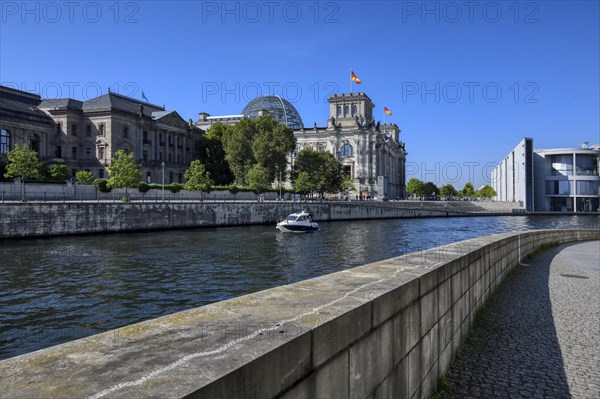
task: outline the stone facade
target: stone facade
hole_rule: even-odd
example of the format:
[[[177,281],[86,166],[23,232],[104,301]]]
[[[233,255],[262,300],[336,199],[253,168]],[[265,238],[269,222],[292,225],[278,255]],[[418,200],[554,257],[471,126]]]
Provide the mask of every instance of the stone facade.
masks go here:
[[[168,111],[163,107],[114,93],[110,93],[85,101],[70,99],[42,99],[38,96],[0,86],[0,130],[10,138],[2,140],[1,157],[16,144],[26,143],[36,150],[45,164],[65,163],[73,176],[79,170],[89,170],[97,177],[109,177],[106,169],[117,150],[122,149],[135,154],[136,161],[140,163],[144,182],[161,183],[164,162],[164,183],[184,182],[183,174],[196,155],[197,143],[204,131],[187,122],[175,111]]]
[[[396,124],[381,124],[374,119],[372,110],[375,106],[369,97],[363,93],[334,95],[329,99],[330,111],[327,127],[302,128],[294,130],[298,149],[311,148],[318,151],[330,151],[342,164],[344,169],[353,179],[354,189],[350,196],[369,196],[383,198],[403,198],[405,194],[405,170],[406,154],[405,145],[400,139],[400,130]]]
[[[0,86],[0,161],[6,161],[6,153],[16,145],[26,144],[37,151],[43,160],[50,160],[49,149],[50,145],[48,140],[55,128],[55,124],[53,119],[36,107],[41,101],[40,96],[6,87]]]

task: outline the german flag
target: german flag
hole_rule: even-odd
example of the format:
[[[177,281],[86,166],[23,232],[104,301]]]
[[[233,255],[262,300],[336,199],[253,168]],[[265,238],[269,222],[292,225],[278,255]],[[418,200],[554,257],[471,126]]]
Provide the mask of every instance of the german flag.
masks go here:
[[[351,69],[351,81],[353,81],[357,84],[361,84],[362,83],[361,81]]]
[[[392,111],[386,107],[384,107],[384,113],[388,115],[393,115]]]

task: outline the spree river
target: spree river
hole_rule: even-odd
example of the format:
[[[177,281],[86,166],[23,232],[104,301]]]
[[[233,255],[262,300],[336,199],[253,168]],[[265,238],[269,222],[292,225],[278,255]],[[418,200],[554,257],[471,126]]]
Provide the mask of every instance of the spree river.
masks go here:
[[[508,231],[545,228],[599,228],[600,217],[596,216],[506,216],[488,217],[405,219],[320,223],[321,232],[302,235],[284,235],[271,226],[256,226],[53,238],[49,239],[3,240],[0,244],[0,360],[14,356],[152,318],[257,291],[400,255],[470,238]]]

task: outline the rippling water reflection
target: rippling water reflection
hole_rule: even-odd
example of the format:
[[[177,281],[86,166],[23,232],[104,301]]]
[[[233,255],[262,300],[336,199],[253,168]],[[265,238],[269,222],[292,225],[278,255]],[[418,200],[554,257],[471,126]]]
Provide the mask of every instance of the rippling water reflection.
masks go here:
[[[474,237],[507,231],[542,228],[600,228],[598,216],[544,217],[519,216],[436,219],[408,219],[322,223],[319,233],[302,235],[284,235],[275,230],[274,226],[261,226],[76,237],[16,241],[4,240],[0,245],[0,359],[13,356],[140,321],[275,286],[285,284],[363,264]]]

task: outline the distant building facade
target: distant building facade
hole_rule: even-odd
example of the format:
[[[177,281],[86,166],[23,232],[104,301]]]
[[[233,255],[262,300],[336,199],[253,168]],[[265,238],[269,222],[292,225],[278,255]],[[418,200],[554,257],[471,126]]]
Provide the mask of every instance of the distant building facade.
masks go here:
[[[0,158],[16,144],[26,143],[39,154],[41,160],[47,164],[62,163],[67,165],[73,177],[78,170],[89,170],[96,177],[109,177],[106,169],[115,153],[121,149],[135,154],[135,160],[140,163],[144,181],[160,183],[164,169],[165,183],[184,182],[183,174],[196,155],[196,144],[204,132],[191,122],[187,122],[175,111],[167,111],[163,107],[114,93],[110,93],[85,101],[70,99],[50,99],[42,100],[39,96],[0,86],[0,126],[1,136]]]
[[[294,129],[303,128],[303,123],[301,118],[295,107],[288,101],[277,95],[268,95],[255,98],[248,103],[243,109],[241,114],[230,115],[212,116],[205,112],[200,112],[198,121],[194,125],[201,129],[206,130],[214,124],[218,122],[228,125],[234,125],[244,118],[255,119],[263,115],[269,115],[279,122]]]
[[[504,160],[499,163],[492,173],[492,185],[497,194],[495,200],[514,202],[520,202],[527,211],[540,212],[600,212],[600,145],[589,146],[586,142],[579,148],[572,148],[533,150],[533,139],[527,138],[518,144]]]
[[[36,107],[41,103],[41,97],[37,95],[13,89],[8,87],[0,86],[0,161],[7,161],[6,155],[8,151],[14,148],[15,145],[21,145],[26,144],[39,153],[42,159],[46,161],[52,158],[52,150],[50,147],[49,138],[55,130],[55,123],[52,118]]]
[[[352,195],[364,197],[366,196],[382,198],[405,198],[406,154],[405,145],[400,139],[400,130],[397,125],[376,123],[373,114],[374,104],[365,93],[348,94],[334,95],[329,99],[330,115],[326,127],[319,127],[295,129],[294,134],[297,140],[297,150],[308,148],[318,151],[327,151],[333,154],[343,166],[343,170],[352,177],[354,188]]]
[[[233,125],[244,118],[255,119],[263,115],[270,115],[279,122],[291,127],[297,140],[297,149],[290,158],[290,165],[293,165],[295,157],[300,150],[310,148],[319,151],[327,151],[333,154],[342,165],[344,172],[351,176],[354,188],[350,195],[356,197],[405,198],[405,176],[406,154],[405,145],[400,139],[400,130],[397,125],[376,123],[373,114],[374,104],[365,93],[348,94],[334,95],[328,100],[330,105],[330,116],[325,127],[305,128],[298,112],[292,104],[278,96],[263,96],[251,101],[239,115],[210,116],[206,113],[199,113],[200,117],[195,126],[205,130],[217,122]],[[290,181],[285,184],[290,187]]]

